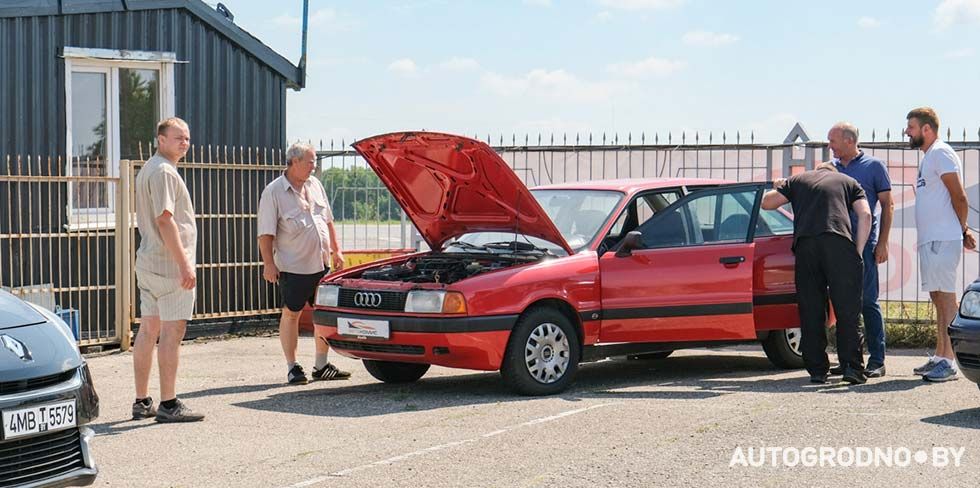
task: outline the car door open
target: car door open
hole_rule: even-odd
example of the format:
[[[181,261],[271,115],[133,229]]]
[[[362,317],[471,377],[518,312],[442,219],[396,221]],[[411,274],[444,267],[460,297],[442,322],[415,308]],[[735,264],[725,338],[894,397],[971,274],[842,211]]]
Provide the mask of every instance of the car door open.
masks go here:
[[[738,184],[700,190],[686,196],[639,225],[633,239],[624,239],[614,251],[603,254],[600,260],[602,315],[600,343],[688,342],[746,340],[757,338],[753,316],[753,271],[754,255],[753,230],[758,218],[763,186],[759,184]],[[631,240],[636,249],[628,249]]]

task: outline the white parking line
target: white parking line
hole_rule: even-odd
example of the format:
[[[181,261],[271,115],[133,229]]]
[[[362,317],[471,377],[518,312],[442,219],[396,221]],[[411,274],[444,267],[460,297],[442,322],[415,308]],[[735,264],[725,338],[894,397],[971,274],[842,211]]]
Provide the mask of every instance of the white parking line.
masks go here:
[[[566,411],[555,415],[540,418],[488,432],[477,437],[437,445],[385,459],[320,476],[291,485],[285,488],[298,488],[312,486],[334,478],[347,476],[356,472],[376,467],[389,465],[429,453],[436,452],[494,437],[518,429],[554,421],[570,416],[582,413],[599,408],[616,405],[622,402],[615,402],[595,405],[578,409]]]

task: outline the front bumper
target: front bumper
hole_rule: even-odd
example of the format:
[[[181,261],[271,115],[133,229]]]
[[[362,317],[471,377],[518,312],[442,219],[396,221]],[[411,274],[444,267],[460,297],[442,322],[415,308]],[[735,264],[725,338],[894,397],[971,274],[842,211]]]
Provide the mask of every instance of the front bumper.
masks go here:
[[[94,459],[91,453],[91,440],[96,436],[93,430],[87,427],[78,428],[81,437],[80,445],[84,466],[69,472],[54,477],[36,481],[27,484],[13,485],[17,488],[56,488],[78,486],[87,486],[91,485],[95,482],[98,472]]]
[[[964,376],[980,385],[980,320],[964,317],[958,314],[948,329],[952,344],[960,370]]]
[[[93,484],[98,472],[90,444],[95,435],[92,429],[84,425],[94,420],[99,415],[99,402],[87,365],[83,363],[67,381],[42,388],[4,395],[0,395],[0,411],[61,400],[75,399],[78,427],[6,441],[0,440],[0,465],[15,463],[17,471],[4,473],[0,469],[0,485],[19,487],[44,487],[85,486]],[[40,456],[47,452],[47,458],[3,458],[4,448],[16,444],[18,452],[36,450]],[[58,461],[49,461],[52,456]]]
[[[331,346],[341,354],[352,358],[428,364],[457,368],[492,371],[500,368],[510,334],[518,315],[506,315],[467,317],[423,317],[362,314],[320,310],[316,310],[313,315],[313,321],[319,335],[326,337]],[[389,321],[390,335],[389,340],[371,339],[340,335],[337,331],[337,317]]]

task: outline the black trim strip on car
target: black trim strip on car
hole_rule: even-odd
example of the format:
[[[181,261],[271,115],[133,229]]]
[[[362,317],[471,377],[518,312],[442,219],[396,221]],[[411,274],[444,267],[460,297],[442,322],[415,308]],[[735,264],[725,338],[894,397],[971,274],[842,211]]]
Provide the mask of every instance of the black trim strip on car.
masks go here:
[[[598,320],[602,319],[602,309],[592,310],[579,312],[579,318],[581,322],[585,322]]]
[[[740,339],[736,340],[696,341],[672,342],[626,343],[598,344],[583,346],[581,362],[594,362],[610,357],[638,354],[661,352],[704,347],[722,347],[745,344],[758,343],[758,339]]]
[[[511,330],[516,322],[518,314],[454,318],[440,317],[415,317],[380,315],[367,315],[319,310],[315,310],[313,314],[314,324],[336,327],[338,317],[367,320],[388,320],[390,332],[453,333],[482,332]]]
[[[791,293],[787,294],[761,295],[753,296],[753,304],[757,306],[775,305],[796,304],[798,303],[798,298],[796,293]]]
[[[738,303],[699,305],[670,306],[658,307],[612,309],[602,309],[602,319],[628,319],[661,318],[695,316],[741,314],[752,314],[752,303],[748,302]]]

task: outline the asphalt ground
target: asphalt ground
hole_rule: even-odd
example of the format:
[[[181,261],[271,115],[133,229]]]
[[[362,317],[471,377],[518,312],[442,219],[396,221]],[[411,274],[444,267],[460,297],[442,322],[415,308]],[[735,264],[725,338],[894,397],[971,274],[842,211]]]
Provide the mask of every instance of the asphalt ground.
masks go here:
[[[888,376],[859,386],[809,384],[805,372],[774,370],[758,348],[681,351],[662,361],[609,360],[583,365],[572,388],[559,396],[530,398],[513,395],[500,383],[498,374],[433,367],[419,383],[389,386],[375,381],[358,362],[330,353],[335,364],[354,373],[352,380],[285,386],[285,368],[277,337],[250,337],[183,345],[178,390],[189,406],[208,415],[205,422],[179,425],[129,420],[132,398],[131,354],[121,353],[89,358],[101,404],[101,416],[95,426],[94,452],[101,471],[95,486],[169,487],[512,486],[524,487],[553,486],[975,486],[980,476],[980,390],[966,379],[940,384],[925,383],[910,370],[924,361],[922,351],[893,351],[887,360]],[[307,371],[312,370],[312,338],[303,337],[299,352]]]

